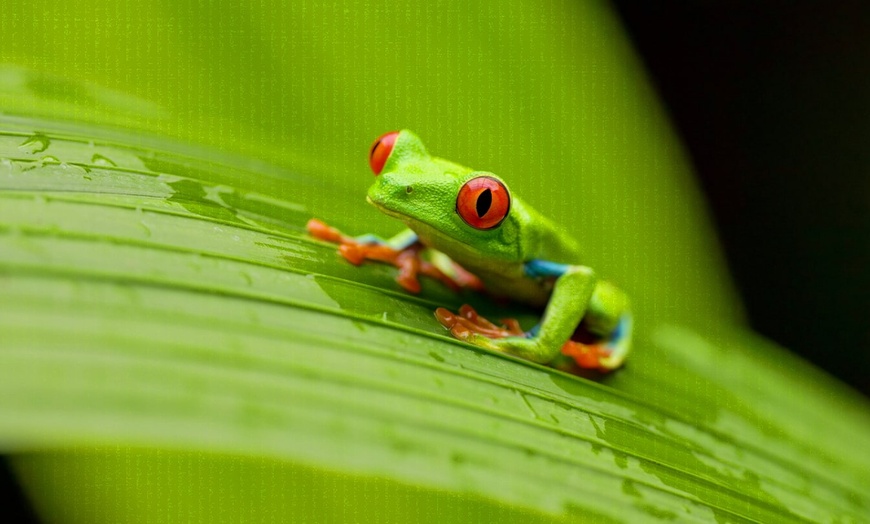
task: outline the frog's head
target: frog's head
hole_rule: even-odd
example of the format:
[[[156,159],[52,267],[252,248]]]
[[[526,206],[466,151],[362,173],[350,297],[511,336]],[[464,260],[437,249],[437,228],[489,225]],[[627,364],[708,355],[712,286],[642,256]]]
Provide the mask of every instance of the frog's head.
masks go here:
[[[482,258],[512,262],[521,260],[519,227],[522,222],[515,214],[522,212],[513,208],[510,192],[503,181],[491,173],[473,170],[429,155],[420,139],[408,129],[384,134],[372,146],[369,159],[371,167],[377,178],[368,192],[368,201],[385,213],[400,219],[416,232],[424,243],[446,253],[459,262]]]

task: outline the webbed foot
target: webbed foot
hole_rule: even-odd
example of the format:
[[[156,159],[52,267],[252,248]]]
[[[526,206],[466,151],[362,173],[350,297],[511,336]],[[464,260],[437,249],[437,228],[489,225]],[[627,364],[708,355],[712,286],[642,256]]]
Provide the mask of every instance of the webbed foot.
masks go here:
[[[497,325],[482,317],[470,305],[463,305],[457,315],[444,308],[436,309],[435,315],[439,322],[450,331],[454,337],[476,346],[507,353],[535,362],[546,364],[550,362],[558,349],[544,346],[535,338],[529,338],[528,334],[524,332],[516,319],[502,319],[502,326]]]
[[[503,338],[513,336],[526,336],[516,319],[502,319],[503,326],[498,326],[478,314],[474,308],[467,304],[460,307],[457,315],[444,308],[437,308],[434,315],[442,325],[449,330],[454,337],[463,340],[467,340],[473,335],[480,335],[487,338]]]
[[[586,369],[596,369],[605,372],[609,371],[613,368],[603,365],[611,355],[612,351],[604,344],[586,344],[569,340],[561,347],[561,353],[572,358],[576,362],[579,367]]]

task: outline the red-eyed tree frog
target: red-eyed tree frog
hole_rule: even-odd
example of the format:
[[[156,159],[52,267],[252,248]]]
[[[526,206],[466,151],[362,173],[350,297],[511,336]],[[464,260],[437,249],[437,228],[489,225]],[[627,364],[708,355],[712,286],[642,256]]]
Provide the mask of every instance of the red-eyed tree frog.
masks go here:
[[[419,293],[418,274],[430,276],[457,290],[465,287],[544,309],[541,322],[529,331],[523,331],[516,320],[506,319],[501,327],[479,316],[471,306],[463,305],[456,314],[439,307],[434,316],[454,337],[477,346],[509,353],[532,361],[565,369],[574,366],[606,372],[622,366],[631,346],[632,319],[627,296],[615,286],[598,278],[591,268],[581,265],[578,244],[550,221],[512,194],[503,180],[490,172],[475,170],[429,155],[420,139],[408,129],[386,133],[376,140],[369,153],[369,164],[376,177],[366,199],[382,212],[403,221],[409,228],[387,240],[371,235],[349,237],[313,218],[306,227],[314,237],[340,244],[339,252],[355,266],[367,259],[389,263],[399,268],[396,281],[409,292]]]

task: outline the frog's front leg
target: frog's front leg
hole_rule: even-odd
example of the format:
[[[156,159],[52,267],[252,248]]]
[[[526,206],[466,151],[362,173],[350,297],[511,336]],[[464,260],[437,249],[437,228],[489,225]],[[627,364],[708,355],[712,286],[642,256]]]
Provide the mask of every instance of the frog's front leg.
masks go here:
[[[502,332],[490,329],[480,329],[487,327],[478,320],[473,321],[465,316],[449,316],[449,312],[441,308],[436,312],[436,316],[442,324],[449,328],[455,336],[475,345],[491,349],[507,352],[532,361],[546,364],[554,361],[559,354],[563,346],[571,337],[585,314],[596,285],[597,278],[590,268],[583,266],[572,266],[536,261],[526,264],[526,273],[531,277],[550,277],[559,275],[555,283],[541,322],[537,328],[527,333],[514,333],[510,326]]]
[[[367,259],[391,264],[400,269],[395,279],[403,288],[412,293],[419,293],[421,287],[417,275],[425,275],[440,281],[448,287],[456,291],[464,287],[475,289],[482,285],[478,279],[460,267],[451,268],[456,272],[445,273],[435,264],[421,258],[420,254],[425,248],[413,231],[409,229],[403,231],[388,240],[369,234],[356,237],[351,237],[317,219],[310,219],[306,226],[309,233],[316,238],[339,244],[339,253],[352,264],[359,265]]]

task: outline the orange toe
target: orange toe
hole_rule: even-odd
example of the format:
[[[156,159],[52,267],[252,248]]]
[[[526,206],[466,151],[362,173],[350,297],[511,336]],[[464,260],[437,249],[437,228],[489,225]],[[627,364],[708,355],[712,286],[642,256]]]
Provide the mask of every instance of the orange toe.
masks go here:
[[[508,331],[514,336],[524,336],[525,333],[520,326],[518,321],[513,318],[500,319],[502,323]]]
[[[451,312],[445,308],[440,307],[435,310],[435,314],[436,318],[442,326],[449,329],[453,327],[456,323],[456,316]]]
[[[452,335],[456,338],[462,340],[466,340],[474,333],[463,324],[456,324],[450,330]]]
[[[307,231],[314,237],[323,240],[333,242],[341,242],[341,233],[336,229],[329,226],[318,219],[312,218],[307,222],[306,227]]]
[[[567,341],[562,348],[562,353],[573,358],[580,368],[595,369],[599,368],[600,351],[598,345],[589,345],[571,341]]]
[[[412,275],[408,274],[400,273],[396,278],[397,283],[407,291],[411,293],[418,294],[421,290],[421,285],[416,277]]]
[[[460,307],[457,315],[444,308],[437,308],[434,315],[442,325],[450,330],[455,337],[464,339],[473,334],[478,334],[493,339],[514,336],[523,336],[524,333],[516,320],[509,320],[507,327],[499,326],[478,315],[474,308],[467,304]]]
[[[346,260],[354,265],[359,265],[365,260],[365,255],[360,245],[354,244],[343,244],[339,246],[339,252]]]

